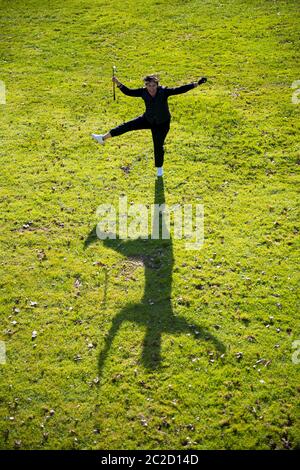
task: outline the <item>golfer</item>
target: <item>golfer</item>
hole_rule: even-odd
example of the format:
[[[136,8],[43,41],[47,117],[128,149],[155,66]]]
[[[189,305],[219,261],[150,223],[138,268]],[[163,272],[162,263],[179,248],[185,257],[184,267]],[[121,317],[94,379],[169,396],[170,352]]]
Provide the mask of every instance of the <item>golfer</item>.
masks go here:
[[[139,97],[143,99],[145,103],[146,109],[144,114],[136,118],[122,124],[112,129],[107,134],[92,134],[93,138],[102,144],[109,138],[118,136],[127,132],[142,129],[151,129],[154,148],[155,166],[157,169],[157,176],[163,176],[164,150],[164,142],[169,131],[171,116],[168,105],[168,97],[174,95],[182,94],[207,81],[205,77],[200,78],[197,82],[193,82],[188,84],[173,88],[165,87],[159,85],[159,81],[156,75],[148,75],[143,79],[145,86],[144,88],[130,89],[123,84],[115,76],[111,79],[126,96]]]

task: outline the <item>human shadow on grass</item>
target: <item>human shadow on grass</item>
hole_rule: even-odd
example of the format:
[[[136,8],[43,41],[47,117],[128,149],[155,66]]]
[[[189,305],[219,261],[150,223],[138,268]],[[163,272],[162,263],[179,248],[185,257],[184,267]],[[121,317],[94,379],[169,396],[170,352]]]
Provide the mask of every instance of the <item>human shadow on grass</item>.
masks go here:
[[[113,319],[111,327],[105,339],[105,345],[99,356],[99,375],[102,376],[104,366],[114,339],[123,323],[128,322],[140,325],[146,329],[143,344],[141,360],[145,368],[151,370],[158,369],[162,361],[161,354],[161,342],[162,334],[192,334],[197,341],[202,340],[209,341],[220,353],[225,351],[224,345],[206,329],[194,323],[190,324],[183,316],[174,315],[171,302],[172,284],[172,275],[174,260],[172,238],[163,239],[159,235],[159,239],[107,239],[100,241],[96,235],[96,229],[93,229],[85,242],[85,247],[98,240],[108,247],[123,255],[128,259],[143,264],[145,272],[145,284],[143,296],[139,303],[128,303]],[[156,178],[154,204],[165,204],[164,187],[162,178]],[[160,235],[162,230],[162,226],[165,222],[164,218],[160,212]]]

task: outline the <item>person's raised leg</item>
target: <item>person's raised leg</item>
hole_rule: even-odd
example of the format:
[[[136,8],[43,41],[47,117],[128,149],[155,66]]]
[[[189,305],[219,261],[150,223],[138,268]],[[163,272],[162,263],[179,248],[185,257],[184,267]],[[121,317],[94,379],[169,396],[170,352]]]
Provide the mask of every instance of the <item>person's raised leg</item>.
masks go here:
[[[140,116],[136,118],[126,122],[112,129],[111,130],[109,134],[113,137],[118,136],[131,131],[145,129],[149,129],[151,126],[149,122],[143,117],[145,116]]]
[[[118,136],[131,131],[143,129],[147,129],[151,128],[149,122],[142,116],[140,116],[136,118],[126,122],[112,129],[108,132],[105,134],[92,134],[92,137],[99,142],[99,143],[104,144],[105,140],[106,140],[112,137]]]

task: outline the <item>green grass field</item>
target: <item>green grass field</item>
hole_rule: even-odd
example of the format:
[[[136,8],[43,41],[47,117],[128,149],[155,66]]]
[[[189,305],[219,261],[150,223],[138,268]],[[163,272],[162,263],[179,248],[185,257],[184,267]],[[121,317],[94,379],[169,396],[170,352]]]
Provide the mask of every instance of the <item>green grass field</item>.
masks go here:
[[[299,410],[299,359],[293,345],[300,337],[297,297],[299,258],[296,244],[299,232],[299,215],[297,211],[297,184],[299,180],[299,104],[292,104],[292,83],[299,78],[299,2],[295,0],[159,0],[155,1],[53,0],[0,0],[0,79],[6,87],[6,104],[0,104],[1,207],[0,340],[6,349],[6,360],[0,366],[0,449],[295,449],[300,447]],[[97,207],[104,203],[118,204],[120,195],[126,195],[129,203],[204,204],[205,213],[205,241],[202,250],[186,251],[184,240],[100,240],[96,237]],[[117,100],[112,100],[111,65],[116,64],[119,79],[130,87],[141,87],[144,74],[158,72],[162,85],[177,86],[207,76],[209,82],[185,94],[168,99],[173,119],[166,146],[163,184],[156,180],[150,131],[141,131],[110,140],[103,148],[91,140],[91,132],[101,133],[144,112],[143,100],[123,96],[117,89]]]

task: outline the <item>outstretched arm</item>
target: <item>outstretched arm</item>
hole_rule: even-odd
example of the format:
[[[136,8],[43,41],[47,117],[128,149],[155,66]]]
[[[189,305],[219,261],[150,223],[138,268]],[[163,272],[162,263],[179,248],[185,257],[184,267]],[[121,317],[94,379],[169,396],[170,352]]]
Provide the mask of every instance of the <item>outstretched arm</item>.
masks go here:
[[[118,77],[114,77],[113,76],[112,81],[116,83],[118,88],[122,91],[125,95],[135,97],[142,97],[142,88],[134,89],[130,89],[121,83],[117,78]]]
[[[170,88],[166,87],[165,90],[167,94],[167,96],[177,95],[180,94],[185,93],[190,90],[196,87],[201,84],[206,82],[207,80],[204,76],[197,81],[198,82],[193,82],[189,84],[183,85],[178,87]]]

